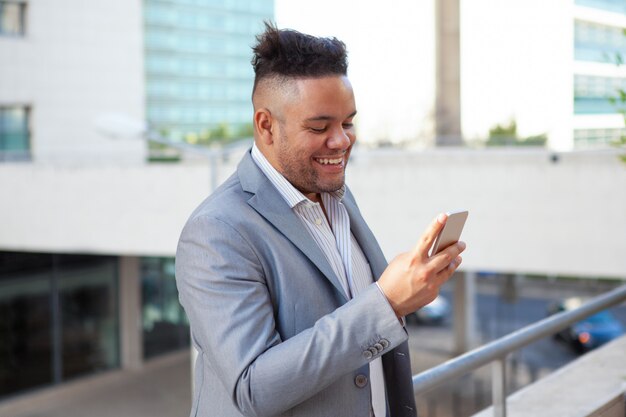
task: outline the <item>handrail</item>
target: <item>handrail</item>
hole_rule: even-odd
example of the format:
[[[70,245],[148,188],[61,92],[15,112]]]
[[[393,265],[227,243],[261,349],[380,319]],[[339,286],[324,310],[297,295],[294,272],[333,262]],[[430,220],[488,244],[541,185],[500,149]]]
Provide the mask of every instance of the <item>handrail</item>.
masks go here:
[[[506,394],[505,385],[506,379],[504,363],[506,355],[544,337],[552,335],[574,323],[605,309],[626,301],[626,285],[623,285],[605,294],[596,297],[574,310],[562,312],[546,318],[473,350],[449,360],[444,363],[413,376],[413,388],[415,394],[423,393],[436,387],[449,380],[466,374],[486,364],[494,362],[492,386],[494,395],[493,399],[494,415],[498,417],[506,417]]]

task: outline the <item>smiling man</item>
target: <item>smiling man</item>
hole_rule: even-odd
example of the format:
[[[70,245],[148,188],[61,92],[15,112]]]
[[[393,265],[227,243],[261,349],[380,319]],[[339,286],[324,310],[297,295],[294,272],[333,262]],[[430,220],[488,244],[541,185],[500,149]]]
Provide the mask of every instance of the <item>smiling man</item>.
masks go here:
[[[430,303],[461,262],[462,241],[429,258],[428,251],[447,218],[443,214],[433,221],[414,248],[396,258],[388,265],[345,182],[345,170],[356,138],[352,121],[356,114],[354,94],[347,76],[346,45],[334,38],[319,38],[267,25],[254,50],[255,82],[253,92],[255,143],[241,161],[235,173],[194,211],[182,232],[176,258],[176,277],[181,301],[190,320],[193,343],[199,354],[195,364],[194,392],[191,416],[339,416],[388,417],[416,415],[406,331],[402,317]]]
[[[274,167],[297,189],[311,200],[319,202],[319,192],[335,192],[344,185],[345,171],[352,146],[356,140],[352,118],[356,115],[354,95],[349,81],[345,75],[341,76],[325,74],[315,78],[297,78],[289,80],[278,74],[258,81],[252,100],[255,108],[256,144],[269,163]]]

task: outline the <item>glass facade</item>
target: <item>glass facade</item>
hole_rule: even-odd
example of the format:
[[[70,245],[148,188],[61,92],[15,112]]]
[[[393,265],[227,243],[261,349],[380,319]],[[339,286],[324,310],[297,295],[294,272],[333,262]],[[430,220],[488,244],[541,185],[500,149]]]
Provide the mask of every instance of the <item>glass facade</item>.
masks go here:
[[[119,366],[119,334],[117,274],[118,264],[116,258],[103,256],[67,255],[32,253],[0,252],[0,398],[26,390],[59,383],[80,376]]]
[[[614,69],[619,65],[626,65],[626,28],[577,19],[574,22],[574,57],[576,61],[601,63],[606,68]],[[617,114],[626,110],[626,104],[622,102],[626,92],[626,77],[612,77],[590,74],[576,74],[573,81],[574,95],[574,115],[583,115]],[[608,128],[589,128],[587,129],[574,129],[573,134],[573,144],[575,148],[581,148],[607,145],[617,141],[624,135],[624,129]],[[610,13],[626,16],[626,0],[575,0],[575,4]]]
[[[29,117],[30,111],[28,107],[22,106],[0,106],[0,161],[7,160],[26,160],[30,159],[30,140]]]
[[[622,128],[623,129],[578,129],[574,131],[574,146],[577,148],[594,147],[598,145],[609,145],[619,141],[622,137],[626,137],[626,129]]]
[[[618,13],[626,14],[626,2],[623,0],[575,0],[575,4],[607,11],[611,12]]]
[[[10,1],[0,1],[0,36],[23,36],[25,33],[25,21],[26,3],[24,2]]]
[[[190,346],[190,332],[188,320],[184,311],[178,300],[178,293],[175,280],[174,258],[145,257],[141,262],[142,312],[144,358],[150,358],[160,354]]]
[[[575,42],[574,47],[575,59],[582,61],[605,62],[615,64],[619,58],[626,56],[626,37],[622,28],[577,20],[576,19],[574,36]]]
[[[579,75],[574,76],[574,110],[575,114],[611,114],[618,113],[620,107],[619,103],[613,104],[609,98],[618,98],[620,90],[626,90],[626,79],[622,78]]]
[[[263,28],[263,20],[273,18],[273,0],[145,0],[144,5],[145,39],[145,64],[148,120],[153,127],[172,140],[187,140],[195,143],[199,139],[225,139],[215,136],[219,129],[221,136],[236,136],[248,131],[252,115],[251,94],[254,74],[250,64],[251,50],[255,37]]]

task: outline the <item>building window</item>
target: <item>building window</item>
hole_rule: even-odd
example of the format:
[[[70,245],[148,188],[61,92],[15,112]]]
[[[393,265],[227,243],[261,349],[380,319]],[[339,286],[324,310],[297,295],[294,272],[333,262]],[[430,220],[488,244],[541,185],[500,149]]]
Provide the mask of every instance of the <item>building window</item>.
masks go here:
[[[104,256],[6,252],[0,252],[0,399],[12,395],[39,387],[61,383],[80,376],[119,367],[118,276],[117,258]]]
[[[0,161],[13,160],[30,160],[30,136],[29,121],[30,111],[28,107],[20,106],[7,106],[9,107],[0,106]]]
[[[626,37],[624,34],[623,29],[619,27],[603,25],[584,21],[576,20],[574,28],[574,47],[575,59],[581,61],[586,61],[603,62],[615,64],[620,56],[623,57],[626,53]]]
[[[587,7],[599,9],[615,13],[626,14],[626,5],[623,0],[575,0],[575,4]]]
[[[626,91],[626,78],[612,77],[589,76],[583,75],[575,75],[574,80],[574,114],[618,114],[622,107],[620,103],[614,103],[610,100],[620,98],[620,91]]]
[[[142,308],[144,358],[148,358],[190,346],[190,333],[188,319],[178,300],[178,294],[175,279],[173,258],[144,257],[141,262]]]
[[[620,141],[622,137],[626,137],[626,129],[622,128],[608,128],[606,129],[576,129],[574,132],[574,144],[576,148],[605,147]]]
[[[149,123],[168,139],[174,141],[199,139],[198,144],[235,139],[230,137],[207,136],[206,132],[218,129],[221,125],[236,126],[247,123],[252,110],[249,96],[255,76],[250,65],[250,47],[257,33],[261,32],[263,19],[272,19],[274,12],[274,0],[180,0],[174,1],[144,0],[145,70],[147,101],[146,106]]]
[[[17,1],[4,1],[0,0],[0,35],[9,36],[23,36],[25,33],[25,19],[26,3]]]

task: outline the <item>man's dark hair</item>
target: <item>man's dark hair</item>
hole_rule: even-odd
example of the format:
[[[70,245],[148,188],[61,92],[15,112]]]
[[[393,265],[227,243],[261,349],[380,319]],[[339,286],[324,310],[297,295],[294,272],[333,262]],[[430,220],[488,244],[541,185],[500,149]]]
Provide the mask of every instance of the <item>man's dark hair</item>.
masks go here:
[[[315,37],[290,29],[279,30],[275,25],[265,21],[265,31],[257,36],[257,44],[253,48],[254,55],[251,62],[255,72],[254,92],[260,80],[271,77],[321,77],[331,75],[346,75],[348,65],[346,47],[344,43],[336,38]]]

